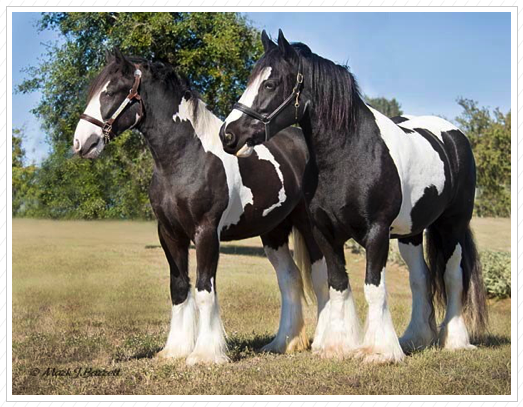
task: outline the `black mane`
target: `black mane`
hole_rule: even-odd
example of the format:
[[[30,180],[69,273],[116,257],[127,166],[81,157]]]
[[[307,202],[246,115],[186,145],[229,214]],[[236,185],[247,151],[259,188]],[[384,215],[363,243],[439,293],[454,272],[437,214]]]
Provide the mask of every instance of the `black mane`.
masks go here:
[[[108,81],[113,76],[117,74],[131,77],[136,66],[150,74],[154,82],[161,85],[165,89],[184,95],[188,92],[193,100],[199,99],[200,97],[197,91],[193,90],[188,79],[177,71],[174,66],[166,62],[156,61],[152,62],[140,57],[132,56],[126,56],[124,61],[114,59],[109,62],[92,81],[89,87],[87,99],[89,101],[100,87]],[[197,109],[197,103],[194,103],[194,116],[196,121]]]
[[[352,128],[355,124],[356,103],[361,97],[356,80],[347,66],[339,65],[312,52],[308,46],[302,43],[291,44],[301,57],[303,68],[305,85],[310,91],[315,102],[314,107],[317,115],[322,118],[321,123],[332,129],[340,130]],[[279,48],[275,47],[268,51],[255,67],[251,75],[250,80],[256,77],[262,69],[268,66],[279,68],[284,71],[294,69],[283,57]],[[285,94],[291,94],[294,82],[283,85]]]

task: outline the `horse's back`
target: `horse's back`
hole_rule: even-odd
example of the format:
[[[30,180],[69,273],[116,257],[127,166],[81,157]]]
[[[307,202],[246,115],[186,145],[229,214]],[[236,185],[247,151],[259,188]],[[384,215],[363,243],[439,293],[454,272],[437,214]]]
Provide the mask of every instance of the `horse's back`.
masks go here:
[[[467,137],[454,125],[445,119],[435,116],[399,116],[391,119],[405,134],[403,152],[409,151],[407,162],[403,162],[403,168],[409,169],[409,174],[403,174],[403,180],[411,185],[407,187],[403,186],[402,191],[410,191],[412,229],[420,229],[422,225],[430,223],[442,214],[456,211],[469,211],[469,204],[473,199],[475,184],[475,166],[471,148]],[[406,146],[418,143],[423,139],[424,150],[411,151]],[[412,190],[422,191],[420,187],[424,187],[422,193],[417,196],[412,196]],[[455,202],[460,202],[457,209]],[[417,182],[419,187],[414,187]]]

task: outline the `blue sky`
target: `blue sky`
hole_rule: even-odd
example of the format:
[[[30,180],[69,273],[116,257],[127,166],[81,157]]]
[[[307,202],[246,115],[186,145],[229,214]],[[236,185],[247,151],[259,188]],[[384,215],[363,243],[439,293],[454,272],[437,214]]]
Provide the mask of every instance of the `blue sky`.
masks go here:
[[[356,77],[363,92],[372,97],[382,96],[397,99],[406,113],[415,115],[437,114],[453,120],[461,112],[455,100],[459,96],[477,100],[481,105],[508,111],[511,103],[510,92],[510,13],[357,13],[246,13],[254,27],[265,30],[276,39],[279,27],[283,30],[288,40],[304,42],[317,54],[339,63],[347,63]],[[45,50],[44,43],[58,40],[58,35],[48,32],[38,32],[34,24],[40,15],[33,13],[13,13],[13,85],[19,84],[26,75],[19,71],[25,66],[34,64]],[[47,155],[48,148],[38,122],[29,111],[38,103],[39,94],[23,95],[14,94],[13,99],[13,128],[25,126],[27,135],[25,146],[29,160],[39,162]]]

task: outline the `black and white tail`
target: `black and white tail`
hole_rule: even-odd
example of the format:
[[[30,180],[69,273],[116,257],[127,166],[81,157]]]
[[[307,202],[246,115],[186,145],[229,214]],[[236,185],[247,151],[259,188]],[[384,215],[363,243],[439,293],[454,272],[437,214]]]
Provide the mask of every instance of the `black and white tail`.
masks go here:
[[[463,287],[462,296],[463,312],[469,335],[473,338],[477,338],[486,330],[488,322],[488,313],[486,301],[486,295],[482,275],[482,270],[480,261],[473,235],[469,224],[458,242],[461,246],[462,250],[461,268],[462,268]],[[432,293],[437,303],[443,310],[447,303],[447,295],[445,287],[444,276],[446,266],[443,254],[444,237],[434,228],[432,227],[427,230],[426,242],[427,252],[427,261],[430,273]]]

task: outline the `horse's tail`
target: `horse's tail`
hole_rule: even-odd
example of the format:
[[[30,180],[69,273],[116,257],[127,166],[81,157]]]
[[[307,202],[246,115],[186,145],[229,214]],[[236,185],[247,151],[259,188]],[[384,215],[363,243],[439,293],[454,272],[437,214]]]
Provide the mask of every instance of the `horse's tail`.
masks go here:
[[[307,297],[313,304],[316,300],[316,296],[313,287],[311,272],[311,266],[309,252],[305,240],[296,227],[292,227],[292,231],[294,246],[293,258],[300,272],[302,279],[303,298],[307,301]]]
[[[486,297],[486,291],[484,285],[480,260],[472,231],[469,224],[466,229],[464,236],[460,241],[462,248],[463,284],[464,286],[463,299],[465,316],[466,322],[470,330],[471,337],[476,338],[486,330],[488,323],[488,311]]]
[[[467,225],[465,232],[462,237],[458,240],[462,250],[462,258],[461,262],[463,283],[462,299],[464,315],[469,333],[473,338],[477,338],[486,329],[488,322],[488,313],[486,301],[486,295],[483,282],[481,265],[473,235],[469,225]],[[444,274],[446,265],[443,256],[443,240],[441,234],[431,226],[427,231],[426,239],[427,255],[427,261],[430,271],[429,275],[432,294],[441,310],[445,308],[447,299],[444,280]]]

